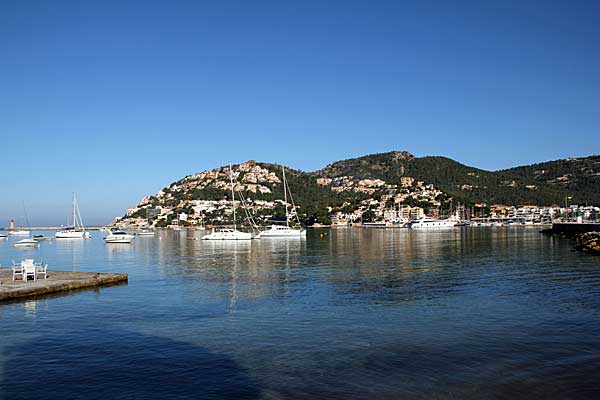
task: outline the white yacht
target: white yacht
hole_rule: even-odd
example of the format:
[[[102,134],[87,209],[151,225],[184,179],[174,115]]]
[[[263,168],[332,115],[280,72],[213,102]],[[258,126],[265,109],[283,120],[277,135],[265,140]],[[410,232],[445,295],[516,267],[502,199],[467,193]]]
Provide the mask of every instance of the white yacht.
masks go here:
[[[209,234],[202,237],[202,240],[248,240],[252,239],[252,233],[238,231],[237,229],[225,228],[221,228],[223,229],[214,230]]]
[[[252,239],[252,233],[238,231],[236,225],[235,198],[234,189],[233,172],[231,164],[230,166],[230,177],[232,200],[233,225],[233,229],[229,228],[225,228],[214,230],[209,234],[202,236],[201,240],[248,240]]]
[[[18,230],[13,230],[9,231],[8,235],[11,236],[29,236],[31,232],[28,230],[16,229]]]
[[[452,228],[456,226],[456,222],[448,220],[443,220],[427,217],[423,218],[411,221],[410,228],[415,229],[431,229]]]
[[[31,238],[27,238],[18,241],[13,244],[15,247],[38,247],[39,245],[39,243],[35,240]]]
[[[117,228],[111,228],[110,232],[104,239],[105,243],[122,243],[126,244],[130,243],[134,240],[135,236]]]
[[[302,229],[296,229],[288,226],[280,225],[272,225],[269,230],[261,231],[257,237],[264,238],[295,238],[306,237],[306,230]]]
[[[72,198],[72,225],[62,230],[56,232],[55,237],[58,239],[72,239],[79,238],[90,237],[89,233],[85,229],[83,225],[76,200],[75,193],[73,193]]]
[[[155,231],[148,229],[143,229],[135,233],[139,236],[153,236],[155,235]]]
[[[284,200],[286,215],[285,225],[272,225],[269,229],[260,232],[257,236],[257,238],[297,238],[306,237],[306,230],[304,229],[290,227],[289,222],[290,216],[288,210],[288,191],[292,202],[292,210],[297,220],[299,226],[300,222],[296,211],[291,192],[287,184],[284,167],[282,167],[283,184],[284,196]]]

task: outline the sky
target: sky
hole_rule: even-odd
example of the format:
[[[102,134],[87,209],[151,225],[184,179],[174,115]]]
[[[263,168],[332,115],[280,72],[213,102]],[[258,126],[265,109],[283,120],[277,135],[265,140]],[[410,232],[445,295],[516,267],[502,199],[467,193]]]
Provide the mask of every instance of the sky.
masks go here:
[[[418,156],[443,155],[472,166],[492,170],[568,157],[600,154],[600,2],[594,1],[326,1],[96,1],[0,1],[0,226],[23,216],[23,202],[32,226],[67,223],[71,192],[76,191],[85,224],[106,224],[147,195],[188,174],[250,159],[281,164],[312,172],[334,161],[379,152],[406,150]]]

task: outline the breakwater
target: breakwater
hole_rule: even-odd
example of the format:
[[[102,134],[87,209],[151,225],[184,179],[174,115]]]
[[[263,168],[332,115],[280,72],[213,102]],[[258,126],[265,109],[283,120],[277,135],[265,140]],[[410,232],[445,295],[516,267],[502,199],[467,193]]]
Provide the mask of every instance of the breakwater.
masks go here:
[[[585,223],[566,222],[562,223],[553,223],[551,228],[542,231],[543,233],[554,234],[569,236],[573,236],[590,232],[600,232],[600,223]]]
[[[600,232],[587,232],[576,237],[576,249],[581,251],[595,255],[600,255]]]

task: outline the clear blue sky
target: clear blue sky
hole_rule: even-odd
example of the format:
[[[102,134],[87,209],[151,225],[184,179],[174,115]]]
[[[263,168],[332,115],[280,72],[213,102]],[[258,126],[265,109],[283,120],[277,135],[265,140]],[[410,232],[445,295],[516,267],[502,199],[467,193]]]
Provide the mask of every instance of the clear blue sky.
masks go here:
[[[497,169],[552,159],[600,153],[600,1],[407,2],[403,1],[215,1],[5,1],[0,2],[0,145],[2,160],[0,175],[0,225],[5,225],[9,217],[22,215],[21,203],[24,199],[33,225],[66,222],[72,191],[77,191],[85,223],[106,223],[139,200],[182,176],[228,163],[253,159],[280,163],[304,170],[315,170],[332,161],[377,152],[406,149],[416,155],[444,155],[478,168]]]

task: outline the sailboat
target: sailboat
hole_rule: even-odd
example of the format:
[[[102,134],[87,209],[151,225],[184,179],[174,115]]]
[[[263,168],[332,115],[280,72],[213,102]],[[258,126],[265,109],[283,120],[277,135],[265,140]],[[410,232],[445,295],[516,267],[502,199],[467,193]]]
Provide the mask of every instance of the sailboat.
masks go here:
[[[56,232],[55,236],[57,239],[62,238],[79,238],[90,237],[89,233],[85,229],[83,225],[81,217],[76,199],[75,192],[72,195],[72,225],[62,230]]]
[[[201,240],[248,240],[252,239],[252,233],[238,231],[236,225],[235,198],[234,188],[233,173],[232,167],[230,164],[230,177],[232,200],[233,224],[233,229],[229,228],[225,228],[214,230],[209,234],[202,237]]]
[[[28,230],[23,230],[21,234],[17,235],[18,236],[28,236],[28,238],[22,239],[12,244],[16,247],[37,247],[39,246],[38,242],[31,237],[30,225],[27,213],[25,208],[24,201],[23,203],[23,209],[27,223],[28,227]]]
[[[292,209],[300,226],[300,222],[296,211],[291,192],[287,183],[284,166],[282,167],[284,198],[286,216],[285,225],[273,225],[268,229],[259,233],[258,237],[263,238],[298,238],[306,236],[306,230],[304,229],[290,227],[289,221],[290,217],[288,210],[288,191],[292,202]]]

